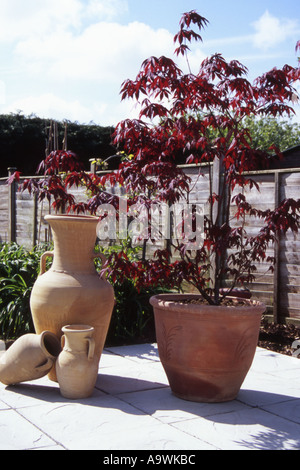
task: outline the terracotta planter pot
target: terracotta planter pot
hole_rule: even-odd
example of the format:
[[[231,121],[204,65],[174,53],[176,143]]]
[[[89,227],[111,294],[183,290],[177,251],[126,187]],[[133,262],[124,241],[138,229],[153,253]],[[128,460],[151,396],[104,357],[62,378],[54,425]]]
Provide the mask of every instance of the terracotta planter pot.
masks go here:
[[[177,303],[184,298],[198,298],[198,295],[164,294],[151,297],[150,302],[154,308],[156,334],[160,359],[167,375],[172,390],[175,395],[186,400],[202,402],[220,402],[233,400],[237,395],[252,363],[257,345],[258,340],[261,316],[265,309],[264,304],[253,300],[245,300],[247,306],[241,307],[237,305],[232,307]]]
[[[7,385],[15,384],[21,382],[33,380],[43,377],[50,371],[55,361],[61,350],[59,339],[52,333],[48,331],[44,331],[38,335],[29,333],[24,335],[17,339],[1,357],[0,362],[0,381]]]
[[[62,328],[63,333],[62,340],[63,349],[56,362],[56,373],[61,393],[65,398],[74,399],[86,398],[92,395],[98,375],[98,359],[95,353],[95,342],[93,338],[94,328],[88,325],[68,325]]]
[[[45,217],[51,227],[54,244],[54,251],[44,253],[41,258],[41,272],[33,287],[30,302],[32,316],[36,332],[47,330],[51,331],[60,338],[62,334],[62,326],[73,324],[88,324],[94,328],[95,348],[95,354],[99,361],[103,349],[114,305],[114,293],[113,288],[106,280],[99,277],[94,265],[94,258],[104,256],[94,253],[98,218],[90,216],[49,215]],[[48,256],[53,257],[53,263],[49,270],[45,271],[46,260]],[[53,367],[49,375],[50,379],[56,381],[55,367]]]

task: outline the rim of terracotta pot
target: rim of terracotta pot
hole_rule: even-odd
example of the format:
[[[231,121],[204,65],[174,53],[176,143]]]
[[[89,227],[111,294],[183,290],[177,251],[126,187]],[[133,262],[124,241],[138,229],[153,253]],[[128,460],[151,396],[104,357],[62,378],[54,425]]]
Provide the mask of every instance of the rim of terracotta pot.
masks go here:
[[[92,332],[94,331],[94,327],[90,325],[82,324],[69,324],[71,325],[66,325],[62,327],[62,332],[71,332],[69,331],[76,333],[76,332],[81,333]]]
[[[99,218],[95,216],[90,215],[64,214],[48,214],[44,217],[46,221],[51,220],[59,220],[61,219],[75,221],[81,221],[83,220],[93,222],[93,223],[97,221],[98,223]]]
[[[255,299],[242,299],[235,297],[229,297],[233,302],[237,304],[236,306],[215,305],[201,304],[181,303],[180,301],[184,299],[198,299],[202,297],[200,294],[179,294],[160,294],[150,297],[150,303],[154,308],[158,308],[164,310],[170,310],[185,313],[194,313],[199,314],[199,312],[211,314],[212,310],[219,314],[234,313],[235,310],[238,310],[238,315],[253,315],[254,312],[260,314],[264,313],[266,307],[264,303]],[[241,300],[245,305],[238,304]]]

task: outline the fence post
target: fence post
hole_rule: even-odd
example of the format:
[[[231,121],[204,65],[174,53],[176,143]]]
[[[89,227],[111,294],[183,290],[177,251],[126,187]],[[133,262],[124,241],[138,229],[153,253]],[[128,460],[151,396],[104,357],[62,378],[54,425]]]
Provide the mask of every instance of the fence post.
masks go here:
[[[94,158],[90,159],[89,158],[90,168],[90,172],[96,174],[96,163]]]
[[[38,210],[38,205],[37,196],[35,192],[33,195],[33,212],[32,221],[33,227],[32,238],[32,242],[33,248],[36,246],[37,242],[37,228]]]
[[[8,203],[8,238],[9,242],[16,242],[16,198],[17,184],[14,180],[9,186]],[[9,167],[8,170],[8,176],[10,177],[16,170],[17,169],[13,167]]]
[[[280,323],[280,307],[279,309],[280,303],[280,242],[281,240],[280,231],[277,231],[275,244],[274,247],[274,253],[275,261],[274,272],[273,287],[274,291],[273,312],[273,319],[274,323]],[[275,171],[274,178],[275,179],[274,184],[274,195],[275,209],[281,201],[280,194],[280,172]]]
[[[210,185],[211,183],[211,194],[219,196],[223,189],[222,186],[224,183],[223,179],[222,166],[222,162],[217,156],[214,160],[210,171],[212,171]],[[224,281],[224,279],[218,278],[222,264],[227,253],[222,253],[221,256],[213,255],[211,261],[212,270],[214,271],[214,277],[216,281],[216,285],[211,280],[211,286],[215,291],[215,293],[221,288]],[[220,201],[215,201],[212,212],[212,219],[213,223],[222,225],[224,216],[224,207],[220,205]]]

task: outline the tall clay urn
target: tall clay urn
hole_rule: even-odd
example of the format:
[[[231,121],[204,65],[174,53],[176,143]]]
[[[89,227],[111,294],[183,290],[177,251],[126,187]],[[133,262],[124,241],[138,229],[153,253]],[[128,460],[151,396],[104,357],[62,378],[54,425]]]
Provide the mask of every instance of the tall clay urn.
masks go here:
[[[71,215],[46,215],[45,220],[50,224],[54,245],[54,252],[47,251],[42,255],[40,274],[33,287],[30,302],[31,311],[35,329],[38,334],[45,330],[51,331],[60,338],[62,334],[62,327],[71,324],[88,324],[94,328],[95,351],[99,363],[107,334],[114,305],[114,292],[113,288],[106,279],[100,277],[95,268],[94,261],[95,257],[99,257],[103,260],[103,255],[94,252],[97,233],[98,217]],[[46,257],[54,257],[50,269],[46,270]],[[48,375],[51,380],[56,381],[55,365]]]

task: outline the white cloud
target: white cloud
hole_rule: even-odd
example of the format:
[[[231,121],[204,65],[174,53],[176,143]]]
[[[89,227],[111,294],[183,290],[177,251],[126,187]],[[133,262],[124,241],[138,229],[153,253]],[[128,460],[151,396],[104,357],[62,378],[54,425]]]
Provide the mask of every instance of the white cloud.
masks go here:
[[[82,7],[80,0],[45,0],[41,1],[33,0],[26,0],[26,2],[21,0],[1,0],[0,7],[0,40],[3,42],[12,42],[29,37],[34,37],[37,39],[63,27],[79,27],[80,12]]]
[[[2,80],[0,80],[0,105],[3,104],[5,104],[6,100],[6,85],[4,81]]]
[[[117,100],[110,105],[104,100],[96,100],[90,105],[85,104],[79,99],[67,99],[56,94],[52,93],[43,93],[39,95],[32,95],[16,100],[7,107],[3,107],[1,110],[2,113],[16,113],[21,112],[25,115],[29,115],[34,114],[41,118],[50,119],[55,119],[60,121],[69,120],[73,122],[77,121],[84,123],[95,122],[104,126],[114,126],[120,120],[127,118],[133,118],[137,117],[137,112],[132,103],[133,102],[121,102]]]
[[[105,19],[108,21],[112,20],[117,14],[124,13],[128,11],[128,7],[127,0],[90,0],[85,10],[85,16],[91,19]]]
[[[32,113],[42,117],[61,119],[78,120],[85,123],[94,120],[103,125],[116,124],[119,120],[136,114],[132,101],[120,103],[120,91],[121,83],[128,78],[134,79],[144,59],[152,55],[173,54],[173,35],[164,29],[154,29],[140,21],[127,24],[116,23],[113,19],[127,10],[127,0],[26,0],[0,0],[0,42],[6,41],[7,60],[2,71],[6,77],[7,101],[1,105],[1,112],[15,112],[19,110],[27,115]]]
[[[229,47],[234,48],[243,46],[245,52],[243,55],[248,57],[252,60],[261,60],[273,58],[277,58],[276,46],[277,46],[287,40],[292,40],[293,42],[292,46],[293,48],[300,34],[300,27],[298,19],[282,18],[275,17],[266,10],[265,13],[256,21],[250,24],[254,31],[241,36],[234,36],[222,37],[208,40],[204,42],[205,47],[214,48],[223,48]],[[249,46],[254,46],[255,48],[260,50],[258,54],[249,54]],[[276,51],[266,52],[272,48]],[[264,51],[265,55],[261,55],[261,51]]]
[[[34,75],[43,70],[43,76],[60,81],[66,80],[109,81],[120,84],[124,79],[135,76],[142,61],[150,55],[171,54],[173,49],[172,36],[167,30],[153,30],[146,24],[135,22],[125,25],[116,23],[100,22],[89,26],[81,33],[76,35],[69,31],[58,32],[48,36],[39,41],[32,38],[19,42],[15,49],[15,53],[18,63],[24,72]]]
[[[1,0],[0,5],[0,41],[5,43],[31,38],[38,40],[54,34],[58,31],[65,31],[68,29],[73,29],[77,30],[83,27],[87,20],[100,21],[109,21],[118,14],[123,13],[128,9],[127,0],[25,0]]]
[[[253,24],[254,28],[256,32],[253,37],[253,43],[255,47],[266,50],[270,48],[275,47],[287,39],[293,37],[299,33],[299,27],[298,20],[294,19],[280,19],[272,15],[267,11]]]
[[[43,94],[34,96],[34,95],[29,96],[16,100],[9,107],[15,112],[21,111],[26,115],[32,114],[34,108],[34,114],[35,114],[42,118],[46,117],[56,119],[63,119],[76,120],[75,115],[83,115],[87,116],[87,111],[85,107],[80,104],[78,100],[69,101],[69,102],[51,93],[45,93]]]
[[[128,0],[25,0],[0,0],[0,43],[4,44],[1,70],[3,83],[0,83],[0,104],[5,105],[6,109],[0,112],[14,112],[21,109],[25,114],[33,113],[43,117],[74,120],[85,122],[94,120],[104,125],[114,124],[136,113],[131,100],[121,103],[119,94],[121,83],[128,78],[134,79],[143,60],[152,55],[173,57],[173,34],[165,29],[155,29],[144,23],[136,21],[128,24],[117,22],[122,14],[128,10]],[[266,12],[253,25],[253,30],[240,37],[229,37],[204,42],[204,47],[212,48],[219,44],[222,53],[223,47],[230,46],[230,56],[234,47],[242,45],[250,59],[253,53],[257,62],[261,55],[268,58],[277,51],[270,49],[296,33],[299,24],[296,19],[279,19]],[[198,43],[191,48],[189,60],[192,71],[197,73],[201,61],[205,58],[202,45]],[[179,66],[187,70],[184,57],[174,58]],[[254,44],[258,49],[254,52],[249,48]]]

